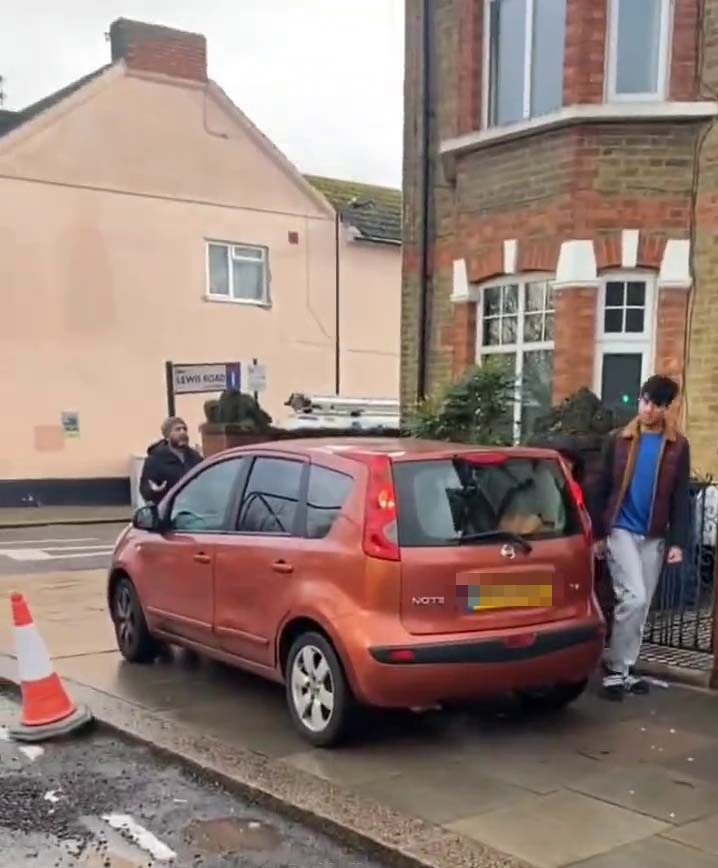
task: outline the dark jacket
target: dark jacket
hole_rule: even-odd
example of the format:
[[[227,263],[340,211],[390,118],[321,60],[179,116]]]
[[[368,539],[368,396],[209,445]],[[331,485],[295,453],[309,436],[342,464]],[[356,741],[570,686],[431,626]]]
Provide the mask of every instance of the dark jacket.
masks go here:
[[[183,449],[184,461],[172,450],[166,441],[162,440],[149,447],[140,480],[140,494],[147,503],[159,503],[165,495],[182,477],[203,460],[200,454],[190,447]],[[153,491],[149,484],[150,480],[159,485],[166,481],[166,484],[160,492]]]
[[[689,542],[690,508],[688,487],[690,471],[690,451],[687,439],[668,424],[659,459],[647,537],[665,538],[668,545],[684,549]],[[629,488],[637,460],[640,437],[639,420],[634,420],[625,429],[609,437],[602,458],[601,466],[589,497],[589,506],[596,540],[603,539],[609,534],[617,518]]]

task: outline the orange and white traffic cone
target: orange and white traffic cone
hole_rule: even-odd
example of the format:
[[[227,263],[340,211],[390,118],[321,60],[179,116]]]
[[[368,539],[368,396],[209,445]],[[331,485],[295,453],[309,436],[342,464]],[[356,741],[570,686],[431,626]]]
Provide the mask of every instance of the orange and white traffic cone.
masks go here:
[[[93,718],[88,709],[76,706],[70,699],[51,663],[47,649],[33,621],[27,604],[22,594],[14,593],[11,598],[14,627],[16,654],[22,693],[23,707],[21,723],[16,727],[11,727],[9,733],[12,738],[22,741],[35,742],[54,737],[67,735],[90,722]]]

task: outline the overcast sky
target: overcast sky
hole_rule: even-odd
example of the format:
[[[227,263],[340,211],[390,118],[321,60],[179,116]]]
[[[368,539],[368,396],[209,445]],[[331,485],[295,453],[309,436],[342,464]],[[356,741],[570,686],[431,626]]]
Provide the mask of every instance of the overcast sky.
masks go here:
[[[104,37],[112,20],[119,17],[133,18],[203,33],[208,39],[209,74],[301,170],[337,177],[400,186],[401,170],[403,51],[403,0],[152,0],[0,0],[0,75],[4,75],[5,109],[19,109],[109,61],[110,48]]]

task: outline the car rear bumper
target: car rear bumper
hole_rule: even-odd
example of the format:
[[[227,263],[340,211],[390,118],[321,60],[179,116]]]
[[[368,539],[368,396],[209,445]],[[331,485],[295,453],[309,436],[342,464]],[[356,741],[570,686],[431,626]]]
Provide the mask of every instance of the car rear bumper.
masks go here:
[[[561,683],[575,683],[589,677],[596,667],[603,649],[605,628],[599,618],[560,627],[544,625],[534,630],[519,629],[492,636],[432,643],[372,646],[366,649],[362,665],[353,667],[357,697],[367,703],[383,707],[414,707],[452,701],[475,699],[488,695]]]

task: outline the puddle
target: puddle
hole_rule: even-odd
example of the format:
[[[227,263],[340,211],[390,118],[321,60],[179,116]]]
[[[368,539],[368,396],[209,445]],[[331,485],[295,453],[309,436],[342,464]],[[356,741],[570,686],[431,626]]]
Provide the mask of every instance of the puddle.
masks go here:
[[[272,826],[255,820],[248,820],[232,817],[215,819],[194,821],[186,829],[186,835],[189,843],[198,848],[213,853],[224,854],[243,851],[265,851],[274,850],[281,846],[283,838]]]

